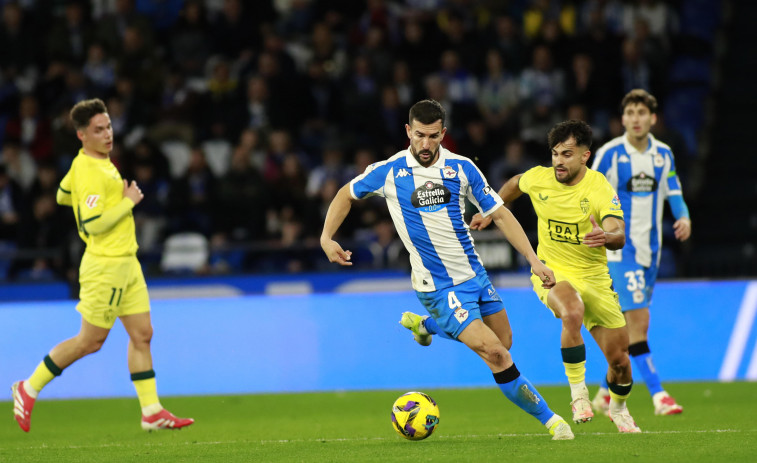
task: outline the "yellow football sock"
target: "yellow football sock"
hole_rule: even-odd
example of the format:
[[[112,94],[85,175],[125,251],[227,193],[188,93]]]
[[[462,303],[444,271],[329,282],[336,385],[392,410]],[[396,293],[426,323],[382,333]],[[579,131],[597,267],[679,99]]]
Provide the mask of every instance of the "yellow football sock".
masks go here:
[[[625,403],[629,396],[631,391],[630,389],[631,384],[626,385],[617,385],[614,389],[620,389],[624,391],[628,391],[624,394],[619,394],[613,391],[613,387],[609,389],[609,393],[612,400],[620,404]]]
[[[585,367],[586,361],[575,363],[567,363],[563,362],[565,370],[566,375],[570,384],[585,383],[585,375],[586,369]]]
[[[62,370],[53,362],[48,354],[44,359],[36,368],[28,380],[29,385],[37,392],[41,391],[50,381],[61,374]]]
[[[131,374],[131,379],[134,385],[141,407],[144,408],[159,403],[154,369],[149,371]]]

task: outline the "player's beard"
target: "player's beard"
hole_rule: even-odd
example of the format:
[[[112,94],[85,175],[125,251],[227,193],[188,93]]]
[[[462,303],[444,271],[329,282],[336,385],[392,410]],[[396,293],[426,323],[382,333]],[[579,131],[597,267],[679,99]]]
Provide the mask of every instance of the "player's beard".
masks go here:
[[[410,147],[410,151],[413,156],[420,165],[424,167],[428,167],[433,164],[436,160],[439,152],[440,147],[437,147],[436,151],[432,153],[430,150],[422,150],[417,154],[415,150],[411,145]],[[424,154],[427,153],[431,155],[429,161],[426,163],[423,162],[420,157],[420,154]]]
[[[573,172],[568,168],[564,166],[554,166],[555,172],[554,170],[555,177],[557,181],[563,184],[570,184],[576,177],[580,171],[580,170]],[[561,167],[566,171],[562,180],[558,175],[557,167]]]

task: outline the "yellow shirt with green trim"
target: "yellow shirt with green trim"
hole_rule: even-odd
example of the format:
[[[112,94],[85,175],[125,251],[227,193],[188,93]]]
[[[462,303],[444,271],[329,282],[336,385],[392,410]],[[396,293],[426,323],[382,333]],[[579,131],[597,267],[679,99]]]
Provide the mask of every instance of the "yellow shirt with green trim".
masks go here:
[[[537,255],[550,266],[557,267],[579,277],[608,273],[606,247],[591,248],[583,244],[583,237],[594,228],[589,219],[592,214],[600,227],[604,218],[615,217],[623,220],[623,214],[619,200],[613,188],[601,173],[588,169],[583,179],[577,185],[569,186],[556,180],[554,168],[538,166],[527,171],[519,178],[519,189],[529,195],[538,218],[538,242]]]
[[[123,196],[123,180],[118,171],[109,158],[99,159],[85,154],[81,149],[73,161],[69,171],[60,183],[59,192],[59,203],[68,205],[68,201],[61,201],[60,197],[70,193],[70,202],[77,222],[79,235],[86,244],[87,251],[95,255],[113,257],[135,255],[138,247],[136,239],[134,218],[131,209],[135,204]],[[112,225],[108,224],[103,231],[97,229],[102,228],[102,223],[95,223],[108,211],[115,208],[124,210],[115,216],[119,219]]]

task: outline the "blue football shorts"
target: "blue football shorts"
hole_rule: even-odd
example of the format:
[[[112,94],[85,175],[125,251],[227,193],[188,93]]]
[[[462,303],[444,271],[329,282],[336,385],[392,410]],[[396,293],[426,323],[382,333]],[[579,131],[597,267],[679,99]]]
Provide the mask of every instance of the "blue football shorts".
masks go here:
[[[651,305],[653,291],[658,271],[658,267],[656,265],[649,267],[644,267],[634,262],[608,262],[608,265],[615,290],[618,293],[620,305],[623,312],[636,309],[647,308]]]
[[[463,283],[433,292],[416,292],[418,298],[430,315],[444,332],[454,339],[474,320],[497,313],[505,309],[501,298],[494,288],[486,274],[481,274]]]

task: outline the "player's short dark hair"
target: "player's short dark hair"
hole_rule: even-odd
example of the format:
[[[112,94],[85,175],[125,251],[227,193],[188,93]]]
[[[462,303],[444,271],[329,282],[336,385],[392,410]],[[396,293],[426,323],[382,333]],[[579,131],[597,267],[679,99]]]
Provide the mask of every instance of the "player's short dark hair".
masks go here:
[[[637,89],[632,90],[625,95],[621,102],[620,108],[622,113],[629,104],[641,104],[647,107],[652,114],[657,113],[658,107],[658,103],[656,98],[644,89]]]
[[[432,124],[438,120],[441,120],[442,127],[444,127],[446,112],[440,103],[432,99],[425,99],[416,103],[410,108],[409,115],[409,124],[412,124],[413,120],[416,120],[421,123],[427,125]]]
[[[573,136],[577,145],[591,148],[592,142],[592,129],[586,122],[579,120],[567,120],[556,125],[548,132],[548,146],[550,150],[557,145],[566,141]]]
[[[91,118],[98,114],[107,114],[107,109],[105,104],[100,98],[93,98],[95,99],[83,100],[74,105],[70,112],[70,117],[74,127],[77,131],[84,129],[89,125]]]

